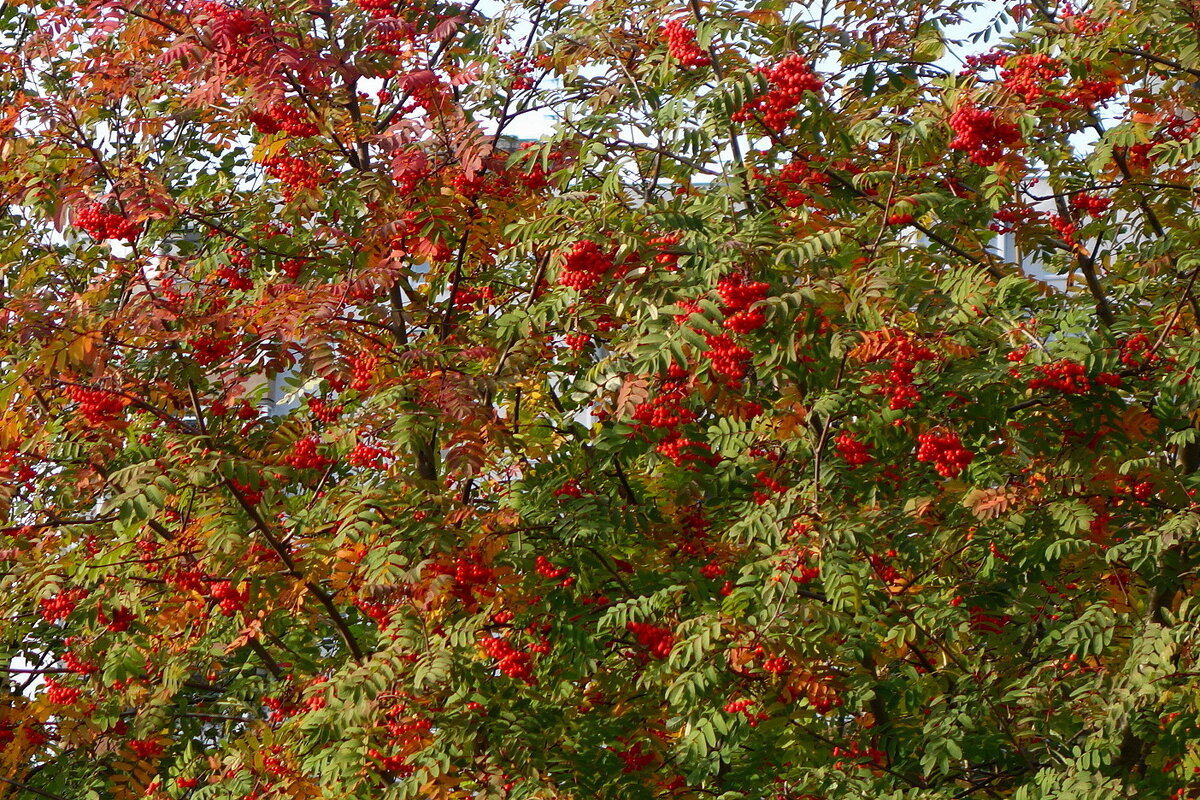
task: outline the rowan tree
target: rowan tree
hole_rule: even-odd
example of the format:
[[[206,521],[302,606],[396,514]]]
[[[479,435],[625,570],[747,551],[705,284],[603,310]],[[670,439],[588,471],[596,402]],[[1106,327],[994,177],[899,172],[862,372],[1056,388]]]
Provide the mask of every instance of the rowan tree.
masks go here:
[[[773,798],[777,800],[1200,797],[1197,408],[1200,145],[1200,7],[1175,0],[1064,2],[657,0],[410,2],[395,0],[13,0],[0,11],[0,492],[5,690],[0,706],[0,790],[23,800],[354,798]]]

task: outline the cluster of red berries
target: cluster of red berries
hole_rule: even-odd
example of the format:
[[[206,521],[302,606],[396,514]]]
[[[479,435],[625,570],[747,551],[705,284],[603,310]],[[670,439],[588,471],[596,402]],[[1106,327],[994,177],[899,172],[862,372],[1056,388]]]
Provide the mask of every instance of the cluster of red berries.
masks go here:
[[[788,557],[781,561],[776,568],[778,572],[788,574],[792,582],[798,584],[807,584],[817,579],[820,575],[819,554],[816,550],[809,548],[803,548],[798,551],[794,550],[787,550]]]
[[[648,244],[658,249],[654,257],[655,263],[663,267],[668,271],[672,272],[676,271],[678,262],[683,254],[673,249],[681,242],[681,237],[677,234],[668,234],[648,239]]]
[[[633,773],[641,771],[650,765],[655,760],[655,753],[651,751],[643,752],[642,742],[635,742],[632,746],[624,750],[613,751],[624,763],[622,773]]]
[[[260,413],[258,407],[251,403],[247,400],[243,399],[238,405],[235,412],[236,417],[241,420],[252,420],[257,419]]]
[[[286,756],[283,746],[279,745],[274,745],[269,753],[263,756],[263,769],[269,775],[276,777],[284,777],[291,773],[292,771],[289,761]]]
[[[80,601],[88,595],[87,589],[70,589],[62,591],[51,597],[40,599],[40,612],[42,617],[46,622],[51,623],[66,619],[75,609]]]
[[[76,214],[76,224],[97,241],[116,240],[132,241],[139,234],[139,227],[120,214],[105,211],[103,206],[98,203],[92,203],[78,210]]]
[[[1021,141],[1020,129],[1015,125],[998,119],[994,112],[967,104],[956,109],[949,119],[949,124],[956,136],[949,144],[949,148],[967,151],[972,161],[982,166],[993,166],[1005,156],[1007,150],[1018,145]]]
[[[226,359],[233,352],[235,345],[232,339],[213,335],[206,333],[202,333],[189,340],[194,360],[201,366],[208,366]]]
[[[398,3],[394,0],[356,0],[357,5],[369,14],[376,19],[384,19],[396,16]]]
[[[918,435],[917,461],[933,463],[937,472],[945,478],[956,478],[973,460],[975,454],[963,447],[960,437],[952,432],[929,431]]]
[[[350,388],[359,391],[367,391],[373,382],[378,361],[376,356],[369,354],[361,354],[350,358],[351,377]]]
[[[1061,22],[1065,29],[1078,36],[1086,37],[1098,35],[1106,30],[1110,24],[1110,20],[1077,10],[1072,2],[1064,3],[1060,16]]]
[[[511,91],[520,91],[528,89],[534,85],[534,81],[528,76],[533,71],[534,65],[523,51],[514,51],[504,58],[501,63],[504,70],[513,77],[509,85]]]
[[[343,410],[343,405],[332,405],[323,399],[316,397],[309,397],[307,401],[308,408],[313,417],[319,421],[327,424],[331,424],[337,421]]]
[[[1121,364],[1129,368],[1139,370],[1158,366],[1163,358],[1153,351],[1153,345],[1147,334],[1139,333],[1129,337],[1122,343],[1119,358]]]
[[[264,11],[214,1],[196,3],[194,22],[206,24],[208,37],[212,43],[208,49],[223,71],[236,76],[245,76],[257,71],[261,75],[264,70],[278,80],[278,67],[271,63],[271,54],[276,53],[282,45],[273,30],[271,17]],[[311,68],[300,75],[313,90],[329,85],[328,77],[317,74]]]
[[[264,163],[267,173],[281,182],[284,198],[290,200],[298,189],[314,189],[324,183],[325,179],[320,169],[304,159],[298,157],[282,154],[272,157]]]
[[[448,564],[433,564],[427,568],[431,575],[443,575],[450,576],[453,582],[452,594],[464,602],[470,601],[475,594],[485,597],[495,597],[495,573],[491,568],[482,563],[478,553],[469,551],[464,554],[456,557]]]
[[[970,606],[969,611],[971,631],[997,635],[1003,632],[1011,620],[1011,616],[1005,615],[992,614],[977,606]]]
[[[37,473],[25,460],[26,456],[13,448],[0,449],[0,480],[24,483],[32,480]]]
[[[1048,216],[1047,220],[1050,226],[1055,229],[1064,242],[1073,246],[1077,244],[1077,240],[1075,238],[1076,226],[1070,218],[1057,214],[1053,214]]]
[[[64,667],[72,673],[82,675],[88,675],[93,674],[99,671],[99,666],[92,662],[87,661],[71,650],[67,650],[62,654],[60,659]],[[73,637],[68,637],[64,643],[70,646]]]
[[[73,385],[67,388],[68,397],[77,404],[79,413],[93,426],[105,426],[122,419],[125,409],[132,402],[127,398],[111,392],[95,389],[91,389],[77,385]]]
[[[866,764],[880,767],[886,764],[886,754],[881,750],[873,746],[863,747],[857,742],[852,742],[849,747],[836,746],[832,748],[831,754],[836,758],[849,760],[856,764]],[[841,770],[847,766],[844,761],[840,760],[833,764],[833,768]]]
[[[377,470],[385,469],[390,460],[394,457],[390,450],[384,447],[368,444],[364,442],[358,442],[348,455],[348,461],[351,465],[368,469]]]
[[[758,505],[763,505],[771,499],[771,494],[782,494],[788,491],[787,485],[774,479],[765,469],[757,473],[755,477],[758,484],[765,488],[768,491],[756,490],[753,494],[753,498]]]
[[[331,463],[330,459],[320,454],[317,449],[318,443],[316,437],[310,435],[296,441],[291,452],[284,459],[287,464],[298,469],[322,469]]]
[[[229,289],[240,291],[246,291],[254,288],[254,283],[247,273],[238,269],[232,265],[221,265],[213,274],[214,279],[224,282]]]
[[[535,683],[530,654],[514,647],[506,638],[491,636],[484,636],[479,641],[480,646],[488,656],[497,662],[497,667],[502,674],[515,679],[522,680],[530,684]]]
[[[1200,131],[1200,116],[1184,119],[1175,114],[1165,120],[1154,134],[1151,141],[1138,143],[1129,148],[1127,152],[1127,158],[1129,165],[1140,170],[1149,169],[1152,165],[1152,161],[1149,155],[1150,150],[1157,144],[1167,141],[1188,141],[1195,137]]]
[[[489,305],[496,299],[496,293],[493,287],[489,286],[477,287],[459,285],[454,300],[455,307],[459,309],[469,309],[479,304]]]
[[[787,658],[783,656],[773,656],[765,659],[762,664],[763,670],[771,674],[780,675],[789,672],[792,668],[792,662]]]
[[[432,173],[424,161],[415,162],[411,159],[403,159],[398,155],[393,164],[393,179],[395,183],[397,193],[403,196],[409,196],[423,184],[430,179]]]
[[[551,561],[544,555],[538,555],[535,560],[535,570],[539,576],[552,580],[558,580],[569,573],[569,569],[564,567],[555,567]]]
[[[708,348],[703,355],[710,361],[711,370],[716,374],[725,377],[732,384],[738,384],[750,372],[753,353],[749,349],[736,344],[728,334],[704,334]]]
[[[73,705],[81,699],[82,695],[82,690],[77,687],[63,685],[59,683],[53,678],[47,678],[46,683],[47,690],[46,695],[47,699],[53,704],[66,706]]]
[[[674,633],[666,628],[647,623],[631,621],[627,623],[627,630],[633,634],[640,645],[648,649],[650,655],[657,659],[664,659],[669,656],[675,641]]]
[[[689,439],[682,435],[659,442],[654,449],[657,453],[669,459],[677,466],[682,466],[689,461],[699,461],[713,465],[719,462],[720,457],[713,454],[710,446],[705,442]]]
[[[1071,201],[1071,205],[1082,212],[1094,217],[1098,217],[1103,213],[1111,206],[1112,200],[1108,198],[1101,197],[1084,192],[1079,192],[1072,196]]]
[[[475,557],[462,557],[455,560],[452,574],[456,583],[465,586],[476,586],[491,582],[494,574],[493,570],[480,563]]]
[[[672,364],[659,394],[651,399],[637,405],[631,415],[639,427],[646,426],[661,429],[665,437],[656,445],[656,452],[671,460],[679,467],[690,461],[703,461],[714,465],[720,458],[713,455],[709,446],[704,442],[688,439],[682,433],[679,427],[697,421],[697,414],[683,405],[688,396],[688,371],[681,366]]]
[[[771,286],[765,282],[748,282],[741,276],[736,274],[719,279],[717,286],[717,291],[724,303],[721,311],[727,316],[722,326],[739,333],[748,333],[761,327],[765,322],[765,317],[762,311],[751,307],[767,296]]]
[[[416,772],[416,767],[408,762],[408,757],[402,753],[385,755],[378,748],[370,748],[367,753],[369,757],[378,762],[379,771],[389,773],[402,778],[409,777]],[[386,12],[382,14],[373,14],[373,16],[389,16]],[[360,5],[366,2],[373,2],[373,0],[360,0]],[[390,4],[391,0],[387,0]]]
[[[214,583],[211,588],[210,594],[212,598],[218,602],[219,611],[223,616],[230,617],[243,608],[248,600],[249,594],[248,589],[237,590],[230,581],[222,580]]]
[[[385,721],[384,726],[393,747],[402,750],[408,750],[421,743],[429,734],[432,729],[433,725],[431,720],[414,715],[405,703],[395,703],[385,713]]]
[[[795,116],[795,109],[803,99],[805,92],[819,92],[824,83],[814,74],[805,58],[795,53],[784,58],[773,68],[758,68],[766,78],[770,88],[766,94],[747,103],[731,116],[734,121],[746,121],[754,113],[761,114],[763,124],[772,131],[782,132]]]
[[[852,470],[853,469],[871,462],[873,458],[870,453],[871,445],[857,440],[851,432],[842,430],[834,439],[836,451]]]
[[[622,327],[622,322],[609,314],[605,313],[595,318],[594,321],[597,331],[604,333],[615,331]]]
[[[901,213],[893,213],[888,216],[886,221],[889,226],[901,226],[911,224],[915,218],[914,214],[907,212]]]
[[[250,121],[263,133],[269,135],[277,133],[281,130],[293,136],[302,138],[316,136],[319,132],[319,127],[308,119],[308,112],[285,102],[280,102],[272,105],[264,112],[254,112],[250,114]]]
[[[1038,391],[1056,391],[1065,394],[1083,394],[1089,392],[1092,387],[1083,364],[1067,359],[1062,359],[1049,364],[1039,365],[1033,368],[1040,376],[1029,380],[1028,385],[1031,390]]]
[[[724,712],[733,714],[740,713],[745,717],[750,727],[756,727],[760,722],[769,718],[768,714],[764,712],[756,712],[752,710],[754,703],[751,699],[742,698],[728,702],[724,707]]]
[[[502,159],[494,159],[487,162],[487,169],[468,178],[465,174],[459,173],[453,176],[450,181],[451,186],[462,195],[472,199],[485,199],[497,201],[509,201],[522,195],[521,187],[528,187],[527,181],[528,175],[516,170],[507,169]]]
[[[612,254],[603,252],[598,244],[589,240],[582,240],[574,243],[568,252],[558,278],[559,284],[583,292],[592,288],[601,276],[613,268]]]
[[[306,264],[305,259],[299,258],[288,258],[279,263],[279,268],[289,280],[293,281],[297,280],[303,271]]]
[[[1011,232],[1038,219],[1041,215],[1035,209],[1021,205],[1013,205],[1000,208],[993,213],[993,221],[988,225],[991,230],[1001,234]]]
[[[181,592],[196,592],[203,595],[206,587],[205,580],[206,575],[203,571],[196,569],[178,569],[164,576],[165,582]]]
[[[893,549],[889,549],[883,556],[873,553],[868,556],[868,562],[879,580],[886,585],[892,584],[902,577],[900,571],[892,564],[887,562],[884,558],[893,559],[897,557],[897,551]]]
[[[686,26],[682,20],[674,19],[663,24],[659,29],[659,35],[666,40],[671,57],[679,61],[682,66],[689,67],[700,67],[707,66],[711,63],[709,57],[696,45],[696,32]]]
[[[1060,60],[1044,54],[1022,54],[1013,59],[1001,51],[992,51],[985,54],[968,56],[965,74],[972,75],[985,68],[1000,67],[1011,60],[1011,66],[1001,69],[1000,78],[1003,85],[1027,104],[1065,110],[1073,106],[1081,106],[1086,109],[1093,109],[1100,103],[1115,97],[1118,91],[1119,81],[1109,77],[1100,79],[1086,78],[1066,87],[1054,86],[1055,81],[1067,74],[1067,68]],[[1068,18],[1064,14],[1064,25]]]
[[[1063,96],[1063,105],[1078,105],[1090,110],[1110,99],[1116,97],[1120,85],[1119,81],[1111,79],[1082,79],[1068,90]]]
[[[247,273],[251,271],[253,263],[248,253],[242,247],[227,247],[225,253],[231,267],[240,272]]]
[[[884,360],[890,360],[890,367],[886,373],[869,376],[864,382],[880,386],[881,393],[890,398],[889,407],[893,410],[909,409],[922,400],[922,395],[914,385],[916,363],[936,360],[936,356],[932,351],[916,342],[901,330],[890,330],[888,346],[867,363]]]
[[[133,739],[128,742],[131,751],[140,759],[145,759],[154,758],[161,755],[164,751],[164,745],[159,739]]]
[[[762,327],[766,322],[765,313],[759,308],[738,310],[724,320],[723,327],[736,333],[748,334]]]
[[[1043,53],[1018,55],[1012,66],[1002,70],[1000,74],[1001,80],[1005,88],[1017,95],[1027,104],[1034,104],[1048,93],[1050,84],[1067,73],[1067,68],[1060,60]]]
[[[1155,485],[1148,481],[1142,481],[1130,479],[1128,482],[1128,488],[1121,487],[1117,490],[1120,492],[1126,492],[1136,500],[1142,502],[1149,500],[1157,491]]]
[[[968,75],[975,74],[984,69],[997,67],[1003,64],[1007,60],[1008,56],[1005,52],[998,50],[992,50],[982,53],[968,54],[965,59],[966,68],[963,73]]]
[[[353,603],[362,613],[377,624],[381,632],[386,632],[391,624],[391,618],[396,608],[394,604],[370,602],[361,598],[356,598]]]
[[[822,155],[798,157],[781,168],[777,176],[769,176],[755,169],[754,174],[757,179],[762,181],[767,194],[789,208],[824,205],[815,199],[827,195],[830,178],[829,174],[824,168],[811,166],[815,164],[821,164],[826,160]]]
[[[578,499],[585,495],[585,491],[576,479],[568,479],[558,488],[554,490],[553,496],[558,497],[570,497]]]
[[[677,434],[680,426],[692,423],[698,418],[696,413],[682,404],[688,397],[686,377],[688,373],[677,365],[672,365],[668,377],[663,383],[662,389],[658,395],[635,406],[631,416],[638,424],[664,429],[668,435]]]
[[[254,488],[251,484],[242,483],[236,479],[230,479],[230,484],[236,493],[249,505],[257,505],[262,502],[263,495],[262,491]]]
[[[581,352],[586,349],[591,342],[592,338],[590,334],[582,333],[574,333],[565,335],[564,340],[570,350],[577,352]]]
[[[106,630],[112,632],[122,632],[128,629],[136,617],[132,611],[127,608],[121,607],[114,610],[110,616],[101,609],[97,609],[97,622],[105,627]]]
[[[244,45],[258,30],[262,17],[246,9],[211,0],[194,5],[194,12],[206,19],[209,25],[209,34],[218,44],[228,46]]]

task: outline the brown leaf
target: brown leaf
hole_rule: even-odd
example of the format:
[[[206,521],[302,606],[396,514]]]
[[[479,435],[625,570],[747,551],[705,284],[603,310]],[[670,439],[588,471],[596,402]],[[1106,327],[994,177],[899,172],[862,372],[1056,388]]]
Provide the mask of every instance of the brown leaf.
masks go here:
[[[951,340],[944,340],[941,344],[943,350],[949,355],[956,358],[969,358],[975,355],[976,349],[970,346],[958,343]]]
[[[625,375],[617,395],[616,410],[619,418],[629,418],[637,406],[647,401],[649,397],[649,382],[646,377],[632,373]]]
[[[737,11],[732,13],[731,16],[745,18],[759,25],[766,26],[783,25],[783,18],[780,12],[772,10],[752,10],[750,11]]]
[[[455,439],[450,444],[445,459],[446,467],[451,473],[461,477],[471,477],[479,474],[487,458],[487,454],[484,441],[476,437],[472,433],[464,431],[455,435]]]

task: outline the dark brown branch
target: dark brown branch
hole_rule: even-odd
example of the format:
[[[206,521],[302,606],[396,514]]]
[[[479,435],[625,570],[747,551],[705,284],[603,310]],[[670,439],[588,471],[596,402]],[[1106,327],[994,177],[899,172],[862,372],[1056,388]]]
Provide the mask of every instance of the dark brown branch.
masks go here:
[[[1114,53],[1134,56],[1142,59],[1183,72],[1194,77],[1200,77],[1200,70],[1188,67],[1175,60],[1155,55],[1146,51],[1129,48],[1110,48],[1110,52]]]
[[[0,781],[12,786],[20,790],[29,792],[51,800],[67,800],[67,798],[57,794],[52,793],[6,777],[0,776]]]
[[[307,590],[326,610],[333,624],[355,661],[360,662],[364,660],[364,653],[345,620],[330,595],[316,583],[304,577],[288,550],[274,535],[257,510],[229,480],[225,479],[223,484],[250,518],[253,524],[284,564],[290,574],[302,581]]]

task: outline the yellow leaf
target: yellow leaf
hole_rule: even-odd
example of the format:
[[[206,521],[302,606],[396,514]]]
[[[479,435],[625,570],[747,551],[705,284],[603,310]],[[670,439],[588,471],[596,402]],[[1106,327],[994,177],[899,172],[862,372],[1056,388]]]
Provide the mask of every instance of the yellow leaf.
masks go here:
[[[100,332],[92,331],[83,334],[76,338],[68,347],[68,356],[70,363],[74,366],[89,366],[95,358],[95,351],[96,345],[100,338]]]

